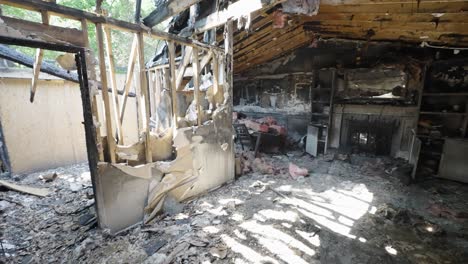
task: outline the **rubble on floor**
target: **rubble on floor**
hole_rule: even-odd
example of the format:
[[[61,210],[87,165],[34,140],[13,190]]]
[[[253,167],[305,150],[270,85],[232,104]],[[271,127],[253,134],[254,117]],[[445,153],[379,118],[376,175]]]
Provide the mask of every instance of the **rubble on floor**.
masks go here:
[[[468,203],[468,185],[435,179],[407,186],[389,171],[400,163],[386,157],[370,157],[358,155],[330,155],[313,158],[295,150],[285,155],[262,155],[256,160],[249,151],[243,154],[250,167],[258,167],[245,173],[235,181],[207,194],[183,203],[167,198],[162,206],[164,212],[148,225],[140,225],[112,237],[107,231],[96,228],[91,184],[86,164],[17,177],[17,184],[47,188],[53,193],[43,198],[8,190],[0,191],[1,245],[0,262],[15,263],[73,262],[86,263],[381,263],[468,263]],[[308,170],[308,177],[290,178],[289,163]],[[45,182],[40,175],[57,173],[56,180]]]

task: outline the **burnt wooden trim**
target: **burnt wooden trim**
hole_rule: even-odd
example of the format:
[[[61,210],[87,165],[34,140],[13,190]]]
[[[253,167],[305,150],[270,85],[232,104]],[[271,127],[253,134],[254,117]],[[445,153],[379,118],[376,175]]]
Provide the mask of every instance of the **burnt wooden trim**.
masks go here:
[[[86,60],[85,50],[81,49],[78,53],[75,54],[75,60],[77,65],[81,96],[82,100],[82,107],[83,113],[85,134],[87,150],[88,161],[93,189],[93,193],[95,194],[95,204],[96,218],[99,224],[98,204],[97,200],[99,196],[96,195],[97,191],[96,188],[97,184],[96,180],[98,176],[98,170],[97,166],[99,158],[99,155],[97,147],[97,139],[96,130],[94,126],[92,110],[91,105],[91,98],[89,90],[89,86],[87,73]]]

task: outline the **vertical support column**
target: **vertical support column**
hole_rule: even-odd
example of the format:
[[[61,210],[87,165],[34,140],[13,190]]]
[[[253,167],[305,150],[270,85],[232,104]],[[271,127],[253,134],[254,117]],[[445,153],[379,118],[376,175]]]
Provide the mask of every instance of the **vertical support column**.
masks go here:
[[[232,119],[233,97],[233,21],[229,19],[225,25],[224,35],[225,51],[225,62],[224,64],[225,68],[225,72],[224,79],[225,77],[224,88],[224,101],[227,107],[228,111],[228,115],[231,125],[232,123]]]
[[[142,97],[144,97],[144,105],[145,115],[141,117],[145,120],[143,127],[145,131],[145,150],[146,162],[148,163],[152,162],[152,153],[150,141],[150,101],[148,91],[148,85],[147,78],[145,70],[144,47],[143,37],[143,33],[139,32],[137,35],[138,51],[139,73],[140,92]]]
[[[116,147],[116,143],[113,134],[110,101],[109,99],[108,88],[105,59],[105,55],[103,41],[103,27],[101,23],[96,23],[96,35],[98,44],[99,54],[99,64],[101,80],[102,90],[102,95],[104,102],[105,113],[106,123],[107,145],[108,145],[110,159],[111,163],[115,163],[116,161],[115,151]]]
[[[100,136],[96,134],[100,131],[95,129],[94,120],[94,113],[92,101],[96,101],[90,93],[92,90],[89,86],[88,77],[89,79],[86,63],[89,59],[87,53],[84,49],[75,55],[75,59],[77,66],[77,71],[79,79],[80,89],[82,102],[84,126],[85,130],[86,146],[89,166],[93,190],[94,195],[98,193],[96,189],[98,174],[97,165],[100,160],[104,161],[100,157],[99,148],[96,144]],[[95,211],[99,212],[98,208],[98,204],[100,204],[100,195],[95,195]],[[92,64],[89,73],[95,75]],[[100,224],[99,213],[96,214],[98,223]],[[86,25],[86,21],[82,19],[82,25]],[[86,33],[86,38],[89,36]]]
[[[177,94],[175,66],[175,49],[174,42],[172,41],[168,41],[169,56],[170,78],[171,91],[172,99],[172,107],[173,113],[172,117],[173,117],[172,124],[174,131],[174,136],[177,128]]]
[[[113,103],[113,110],[114,118],[116,122],[116,126],[118,138],[118,143],[123,145],[123,134],[121,122],[119,116],[119,111],[120,109],[119,104],[119,100],[117,90],[114,58],[112,48],[112,40],[111,31],[109,27],[104,27],[105,38],[106,40],[107,58],[109,65],[109,73],[111,81],[111,86],[113,98],[114,98]]]
[[[217,52],[213,52],[212,68],[213,72],[213,95],[216,95],[219,91],[219,57]],[[216,107],[217,106],[210,106],[211,108],[212,109]]]
[[[192,51],[193,55],[192,60],[193,73],[194,89],[194,98],[196,106],[197,114],[197,122],[198,126],[200,126],[202,122],[201,116],[202,114],[200,102],[200,92],[199,88],[200,82],[199,84],[200,78],[199,77],[200,64],[199,59],[198,48],[194,47]]]
[[[102,141],[100,124],[99,119],[97,100],[98,87],[96,87],[97,84],[96,79],[96,75],[94,63],[94,57],[89,53],[91,52],[90,48],[88,30],[88,25],[86,19],[81,19],[81,25],[83,33],[84,42],[87,50],[86,49],[85,55],[87,67],[87,76],[91,82],[89,86],[86,86],[93,92],[90,95],[92,116],[95,124],[93,124],[95,128],[96,132],[96,143],[98,147],[98,151],[99,161],[104,161],[103,146]]]

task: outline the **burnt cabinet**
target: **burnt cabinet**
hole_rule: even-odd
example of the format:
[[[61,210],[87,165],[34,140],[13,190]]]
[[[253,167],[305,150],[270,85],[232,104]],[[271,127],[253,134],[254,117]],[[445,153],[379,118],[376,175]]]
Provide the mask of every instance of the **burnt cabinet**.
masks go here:
[[[306,146],[306,152],[313,156],[317,156],[320,152],[326,154],[329,143],[329,137],[333,111],[333,100],[335,87],[336,69],[325,69],[321,70],[315,71],[313,85],[311,92],[311,121],[308,127],[307,141]]]

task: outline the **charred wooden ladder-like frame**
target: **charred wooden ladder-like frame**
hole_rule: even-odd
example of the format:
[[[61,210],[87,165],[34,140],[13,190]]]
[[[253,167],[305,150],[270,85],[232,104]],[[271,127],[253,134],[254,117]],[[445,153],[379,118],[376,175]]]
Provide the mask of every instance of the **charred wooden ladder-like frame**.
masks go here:
[[[229,40],[224,45],[228,50],[198,42],[194,40],[151,29],[141,25],[118,20],[103,15],[101,8],[97,6],[97,13],[92,13],[40,0],[0,0],[0,4],[12,6],[41,13],[43,18],[43,24],[8,17],[0,16],[0,44],[16,45],[37,48],[37,56],[33,63],[17,61],[34,69],[34,75],[31,86],[31,103],[36,92],[38,74],[41,69],[41,55],[44,49],[70,53],[74,53],[78,72],[78,78],[72,76],[73,81],[79,81],[82,99],[85,131],[89,165],[94,190],[96,194],[96,178],[98,174],[98,162],[117,163],[116,148],[123,143],[122,121],[124,117],[127,100],[132,82],[135,63],[139,66],[137,75],[140,94],[135,95],[142,101],[143,125],[139,132],[144,134],[145,163],[152,163],[152,153],[150,141],[150,133],[151,101],[157,101],[154,92],[150,93],[152,87],[155,92],[157,82],[148,83],[147,76],[159,77],[163,72],[157,69],[145,70],[144,46],[143,39],[147,36],[168,42],[169,50],[169,83],[172,91],[173,129],[177,129],[177,93],[181,91],[182,80],[187,68],[191,62],[196,107],[198,111],[197,124],[202,124],[199,87],[201,70],[211,61],[214,74],[222,70],[230,74],[225,76],[225,89],[219,88],[228,100],[224,102],[231,117],[232,105],[232,23],[228,23],[227,28]],[[121,104],[119,104],[112,51],[111,28],[135,34],[129,61],[129,67],[125,84]],[[91,54],[90,55],[87,27],[88,22],[94,23],[96,27],[100,75],[100,85],[96,80],[96,75]],[[81,30],[53,26],[48,24],[49,16],[57,16],[81,22]],[[102,96],[106,130],[106,139],[102,137],[98,112],[98,87],[103,89]],[[183,60],[176,69],[175,57],[176,45],[183,46]],[[213,80],[215,93],[220,85],[217,75]],[[106,59],[109,64],[110,76],[108,81]],[[96,211],[98,211],[98,198],[97,194],[96,201]]]

